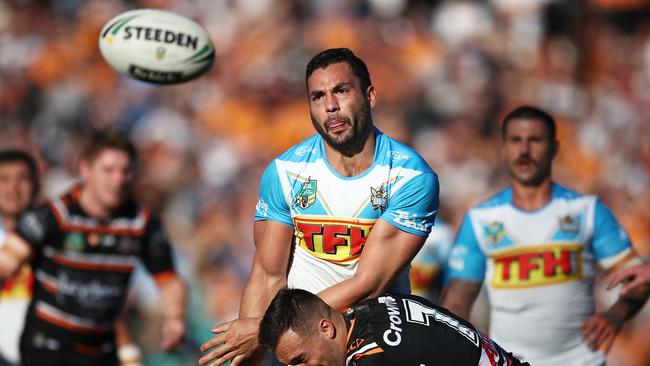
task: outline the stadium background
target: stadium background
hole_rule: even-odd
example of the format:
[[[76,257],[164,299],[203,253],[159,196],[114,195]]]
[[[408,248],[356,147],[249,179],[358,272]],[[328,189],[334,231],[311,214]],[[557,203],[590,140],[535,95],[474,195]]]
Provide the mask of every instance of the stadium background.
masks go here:
[[[156,352],[158,318],[156,298],[146,277],[138,277],[132,304],[133,326],[147,354],[148,365],[194,365],[199,344],[208,338],[211,324],[236,317],[241,292],[252,257],[252,218],[261,171],[275,155],[312,133],[304,89],[304,67],[311,56],[324,48],[345,46],[353,49],[368,65],[380,99],[373,119],[384,132],[414,146],[439,174],[441,182],[441,216],[456,227],[463,211],[503,186],[507,180],[498,159],[499,119],[506,110],[522,102],[540,105],[558,117],[561,149],[554,173],[556,180],[587,193],[597,193],[630,232],[637,249],[647,259],[650,253],[650,0],[515,1],[297,0],[152,0],[148,1],[68,0],[53,1],[0,0],[0,147],[25,146],[40,159],[46,197],[60,193],[73,183],[77,153],[87,129],[114,126],[129,132],[139,148],[141,163],[136,189],[137,197],[161,214],[176,247],[183,272],[192,287],[189,340],[181,351],[167,355]],[[98,31],[108,19],[125,10],[140,7],[165,8],[195,19],[207,29],[217,49],[217,64],[205,77],[179,86],[155,87],[119,76],[101,59],[97,44]],[[612,365],[650,365],[650,310],[646,310],[624,329],[609,357]]]

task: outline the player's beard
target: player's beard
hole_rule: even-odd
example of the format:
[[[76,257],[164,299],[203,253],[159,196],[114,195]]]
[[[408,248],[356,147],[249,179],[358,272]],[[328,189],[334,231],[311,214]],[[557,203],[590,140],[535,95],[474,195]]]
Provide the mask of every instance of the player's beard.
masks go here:
[[[327,144],[339,152],[346,156],[353,156],[362,150],[368,137],[373,130],[373,126],[369,105],[365,102],[362,108],[350,118],[337,114],[331,115],[323,124],[319,123],[315,116],[311,113],[311,119],[315,129],[320,134]],[[332,121],[337,119],[350,127],[341,134],[335,135],[330,134],[326,126]]]
[[[515,161],[508,166],[509,174],[512,179],[524,186],[533,187],[538,186],[551,175],[552,159],[544,160],[536,160],[528,155],[522,155]],[[522,160],[534,165],[535,169],[531,174],[519,174],[514,166]]]

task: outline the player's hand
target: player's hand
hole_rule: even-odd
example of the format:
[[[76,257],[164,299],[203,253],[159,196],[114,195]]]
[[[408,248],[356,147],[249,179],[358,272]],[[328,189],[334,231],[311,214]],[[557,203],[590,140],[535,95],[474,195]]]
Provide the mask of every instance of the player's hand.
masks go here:
[[[590,349],[596,351],[600,350],[606,353],[611,349],[615,338],[622,326],[623,321],[617,319],[604,313],[594,315],[584,323],[581,325],[582,337]]]
[[[185,323],[183,318],[179,317],[174,317],[165,319],[162,329],[162,337],[160,345],[161,349],[166,351],[174,348],[180,344],[184,337],[186,332]]]
[[[227,361],[232,360],[231,366],[239,365],[253,354],[259,348],[258,339],[259,326],[260,318],[244,318],[221,324],[211,331],[217,335],[204,343],[200,348],[202,352],[210,351],[199,359],[199,365],[204,365],[217,366],[225,364]]]
[[[621,290],[621,294],[624,295],[639,287],[650,285],[650,265],[642,265],[624,269],[614,272],[609,278],[609,283],[606,290],[610,290],[619,284],[623,284]]]

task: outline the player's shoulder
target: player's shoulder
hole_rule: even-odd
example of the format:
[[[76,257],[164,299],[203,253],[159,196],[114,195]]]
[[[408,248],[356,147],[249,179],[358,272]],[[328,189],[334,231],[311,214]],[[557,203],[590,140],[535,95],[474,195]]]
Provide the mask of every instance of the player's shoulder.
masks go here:
[[[288,162],[312,162],[323,157],[324,153],[322,143],[322,136],[316,134],[293,146],[275,158],[272,163],[279,161]]]
[[[478,203],[470,208],[468,212],[473,212],[505,206],[508,206],[512,204],[512,187],[508,186],[493,194]]]
[[[389,165],[394,168],[399,167],[416,170],[425,173],[435,173],[426,161],[411,147],[403,143],[396,140],[377,129],[375,129],[376,137],[376,155],[375,160],[380,165]]]
[[[598,201],[597,195],[585,194],[576,190],[555,182],[553,182],[552,187],[552,196],[553,200],[561,200],[570,202],[573,201],[585,201],[594,202]]]

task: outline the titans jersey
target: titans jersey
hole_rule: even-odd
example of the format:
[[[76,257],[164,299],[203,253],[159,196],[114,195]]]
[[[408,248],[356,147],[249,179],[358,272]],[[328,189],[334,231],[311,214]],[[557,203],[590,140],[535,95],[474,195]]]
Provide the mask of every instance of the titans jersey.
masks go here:
[[[594,314],[593,282],[597,263],[606,270],[633,252],[627,235],[607,208],[594,196],[581,195],[557,184],[552,185],[552,200],[546,206],[534,211],[523,211],[512,205],[512,189],[507,189],[468,211],[460,228],[450,259],[451,278],[481,281],[485,279],[491,306],[491,336],[504,347],[513,350],[534,365],[601,365],[604,361],[604,354],[590,351],[581,339],[580,325]]]
[[[449,256],[453,245],[453,236],[452,231],[448,224],[442,221],[438,218],[422,248],[414,258],[411,263],[411,270],[410,275],[412,290],[415,295],[422,296],[433,302],[437,302],[439,291],[443,285],[448,275],[447,265]]]
[[[369,234],[377,219],[381,219],[408,233],[426,237],[432,228],[439,204],[438,195],[439,190],[437,176],[420,156],[410,148],[375,130],[376,140],[373,163],[365,172],[353,177],[340,176],[328,163],[325,156],[324,142],[320,135],[316,135],[295,146],[274,160],[265,171],[261,180],[260,197],[256,209],[255,220],[273,220],[293,227],[295,242],[292,262],[288,276],[288,286],[317,293],[354,275],[359,257]],[[408,273],[407,268],[395,281],[390,290],[399,293],[410,293]]]

